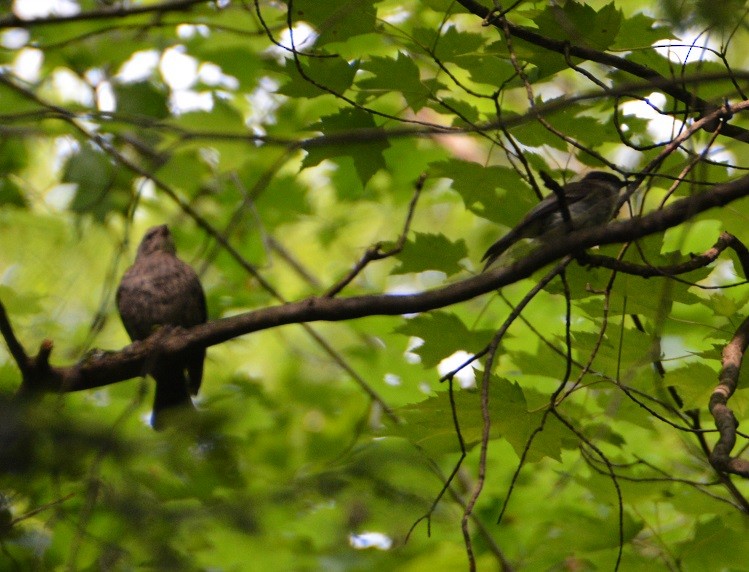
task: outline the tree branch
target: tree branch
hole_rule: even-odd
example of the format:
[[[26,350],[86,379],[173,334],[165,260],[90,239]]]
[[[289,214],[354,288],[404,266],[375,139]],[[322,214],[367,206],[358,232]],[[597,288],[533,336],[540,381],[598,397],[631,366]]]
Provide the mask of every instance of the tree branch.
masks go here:
[[[95,352],[73,366],[50,367],[46,360],[52,344],[39,354],[45,359],[31,359],[21,387],[27,391],[37,390],[66,392],[94,388],[142,375],[155,352],[161,355],[177,354],[198,348],[216,345],[242,335],[288,324],[316,321],[341,321],[376,315],[398,315],[433,310],[468,300],[524,278],[553,261],[591,246],[631,241],[680,224],[699,213],[749,195],[749,175],[731,182],[715,186],[709,191],[679,200],[660,210],[641,217],[573,232],[562,239],[544,245],[509,267],[500,267],[456,283],[420,293],[404,295],[370,295],[345,298],[318,297],[271,307],[209,322],[189,329],[171,328],[167,332],[159,331],[146,340],[129,345],[119,352]]]
[[[729,456],[736,442],[736,430],[738,426],[738,422],[732,411],[728,406],[728,401],[737,388],[740,369],[746,349],[749,344],[749,317],[740,325],[731,341],[723,348],[722,361],[722,367],[719,377],[719,385],[714,389],[709,402],[709,409],[713,417],[720,436],[710,456],[710,462],[717,471],[736,474],[745,477],[749,477],[749,461]]]
[[[692,108],[701,116],[713,112],[718,106],[703,99],[681,87],[674,81],[666,78],[651,68],[623,58],[601,51],[576,45],[572,45],[569,41],[550,39],[526,28],[520,27],[507,22],[507,26],[512,35],[532,44],[566,57],[573,56],[603,64],[628,73],[632,75],[661,85],[661,90]],[[492,18],[492,11],[475,0],[458,0],[458,3],[471,13],[479,17],[485,22],[501,30],[503,25],[504,17]],[[749,141],[749,131],[737,126],[725,125],[722,129],[722,134],[744,142]],[[712,131],[718,127],[718,123],[713,122],[703,127],[708,131]]]
[[[113,19],[117,19],[151,13],[161,14],[176,11],[183,11],[195,5],[214,3],[210,0],[170,0],[161,3],[138,6],[128,6],[124,4],[118,4],[97,10],[83,11],[76,14],[63,16],[53,15],[31,19],[24,19],[12,14],[0,19],[0,29],[9,28],[22,28],[27,29],[35,26],[53,24],[63,24],[71,22]]]
[[[578,257],[578,261],[586,265],[606,268],[617,271],[646,278],[657,277],[669,277],[687,273],[704,267],[714,262],[725,249],[732,248],[738,257],[745,277],[749,278],[749,251],[743,243],[730,233],[722,232],[715,244],[709,249],[702,253],[694,255],[687,261],[681,263],[665,266],[657,266],[639,264],[621,260],[607,256],[584,253]]]

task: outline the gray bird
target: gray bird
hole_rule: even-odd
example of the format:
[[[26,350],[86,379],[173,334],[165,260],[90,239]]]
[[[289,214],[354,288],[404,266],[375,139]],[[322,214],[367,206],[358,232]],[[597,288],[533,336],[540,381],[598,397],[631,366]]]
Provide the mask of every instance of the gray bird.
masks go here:
[[[160,326],[167,325],[189,327],[204,323],[207,317],[205,296],[197,274],[191,267],[176,256],[176,248],[168,227],[161,225],[149,229],[140,243],[134,263],[124,274],[116,294],[117,305],[125,329],[133,341],[146,339]],[[190,354],[156,359],[149,367],[149,372],[156,381],[156,387],[151,424],[158,430],[165,428],[174,407],[194,407],[189,394],[196,395],[201,385],[206,348],[191,350]]]
[[[566,184],[562,187],[573,230],[605,224],[614,216],[620,190],[627,183],[614,175],[606,172],[592,171],[579,181]],[[542,240],[549,240],[562,236],[567,230],[557,196],[552,193],[531,209],[515,227],[491,246],[482,257],[482,261],[486,260],[484,271],[492,264],[507,250],[518,241],[525,238],[538,238]]]

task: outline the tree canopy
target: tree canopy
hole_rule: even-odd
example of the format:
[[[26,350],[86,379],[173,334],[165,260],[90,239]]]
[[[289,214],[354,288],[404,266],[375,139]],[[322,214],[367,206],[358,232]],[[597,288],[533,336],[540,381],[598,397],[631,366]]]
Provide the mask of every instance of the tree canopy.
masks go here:
[[[0,478],[0,569],[327,570],[592,570],[596,569],[745,570],[749,464],[740,424],[749,412],[742,358],[749,340],[748,121],[744,2],[540,1],[437,0],[135,1],[71,0],[48,2],[0,2]],[[113,294],[146,228],[168,223],[181,257],[197,270],[207,297],[208,322],[188,329],[164,328],[131,345],[117,314]],[[569,227],[553,240],[525,240],[484,271],[481,255],[543,198],[591,171],[608,171],[627,181],[615,221],[588,228]],[[149,426],[154,381],[146,375],[154,358],[209,348],[196,419],[158,433]]]

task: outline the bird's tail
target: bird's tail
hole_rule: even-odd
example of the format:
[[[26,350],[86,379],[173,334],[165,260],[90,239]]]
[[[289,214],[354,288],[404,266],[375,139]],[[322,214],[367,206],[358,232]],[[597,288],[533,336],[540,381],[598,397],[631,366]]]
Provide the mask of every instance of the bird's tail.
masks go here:
[[[154,429],[159,431],[171,426],[182,425],[195,414],[195,409],[189,393],[187,380],[182,366],[178,365],[174,366],[161,365],[152,372],[156,385],[151,422]]]
[[[486,261],[484,268],[484,272],[515,242],[519,239],[518,233],[513,229],[489,247],[489,248],[482,257],[482,262]]]

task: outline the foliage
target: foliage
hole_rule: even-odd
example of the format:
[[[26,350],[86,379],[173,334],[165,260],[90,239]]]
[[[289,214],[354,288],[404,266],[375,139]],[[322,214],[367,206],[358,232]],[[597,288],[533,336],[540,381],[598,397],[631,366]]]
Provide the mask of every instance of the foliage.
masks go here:
[[[153,381],[142,378],[83,391],[15,398],[22,377],[10,351],[0,351],[0,569],[371,570],[542,569],[745,569],[747,484],[710,464],[709,454],[717,439],[707,405],[721,369],[721,352],[748,311],[741,248],[715,252],[716,261],[676,271],[677,265],[711,248],[724,230],[747,244],[746,199],[714,202],[718,209],[688,212],[683,223],[631,225],[592,252],[620,262],[573,261],[546,282],[550,266],[523,267],[544,244],[523,244],[496,274],[481,274],[481,253],[545,194],[540,171],[563,183],[591,169],[627,174],[635,192],[621,220],[711,192],[746,168],[744,42],[749,41],[741,7],[711,11],[705,2],[665,3],[657,16],[651,2],[514,2],[490,14],[491,2],[360,0],[110,2],[78,0],[70,13],[22,14],[34,2],[18,2],[0,18],[0,300],[15,334],[29,353],[51,339],[53,365],[70,365],[129,343],[114,309],[113,292],[146,227],[167,222],[181,254],[201,273],[212,321],[319,296],[340,284],[328,305],[360,295],[366,311],[325,322],[268,327],[210,347],[197,426],[156,434],[148,426]],[[461,302],[423,312],[384,312],[380,296],[431,292],[447,286],[466,293]],[[729,404],[740,421],[749,413],[746,391],[738,390]],[[515,318],[501,339],[495,337],[509,316]],[[684,5],[697,7],[682,26]],[[656,270],[648,277],[624,264]],[[341,282],[361,259],[360,272]],[[702,131],[700,117],[715,120]]]

